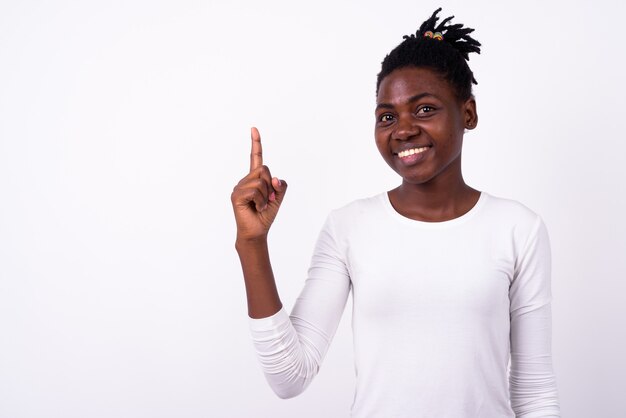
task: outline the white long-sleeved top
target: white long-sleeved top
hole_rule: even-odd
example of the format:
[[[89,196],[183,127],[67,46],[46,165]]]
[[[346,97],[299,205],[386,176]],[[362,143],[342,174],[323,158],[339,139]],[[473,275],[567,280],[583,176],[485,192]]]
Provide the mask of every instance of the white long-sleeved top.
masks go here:
[[[253,342],[269,384],[280,397],[292,397],[302,392],[317,373],[337,328],[349,294],[353,296],[352,322],[357,383],[352,415],[356,418],[374,417],[451,418],[560,417],[559,406],[551,356],[551,261],[549,237],[542,219],[522,204],[482,192],[476,205],[461,217],[442,222],[415,221],[398,214],[391,205],[387,193],[356,201],[330,214],[319,235],[306,282],[290,316],[282,309],[271,317],[250,320]]]

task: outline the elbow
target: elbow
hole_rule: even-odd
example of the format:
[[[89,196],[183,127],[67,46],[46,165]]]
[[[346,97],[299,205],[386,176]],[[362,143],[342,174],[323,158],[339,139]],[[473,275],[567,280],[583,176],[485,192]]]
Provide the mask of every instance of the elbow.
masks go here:
[[[278,398],[283,399],[288,399],[293,398],[303,393],[312,381],[312,376],[304,377],[299,377],[290,379],[286,379],[281,381],[277,381],[266,376],[271,388]]]
[[[289,399],[297,396],[305,390],[319,371],[322,355],[316,347],[307,343],[306,338],[302,343],[291,322],[286,321],[283,332],[277,339],[273,336],[267,337],[257,337],[255,341],[256,351],[266,379],[274,393],[281,399]]]
[[[281,399],[288,399],[296,397],[304,392],[317,374],[318,367],[298,367],[300,368],[290,370],[289,372],[276,375],[266,374],[266,379],[274,393]]]
[[[304,390],[295,390],[291,389],[287,390],[278,390],[274,389],[274,393],[276,394],[278,398],[283,399],[289,399],[294,398],[302,393],[303,393]]]

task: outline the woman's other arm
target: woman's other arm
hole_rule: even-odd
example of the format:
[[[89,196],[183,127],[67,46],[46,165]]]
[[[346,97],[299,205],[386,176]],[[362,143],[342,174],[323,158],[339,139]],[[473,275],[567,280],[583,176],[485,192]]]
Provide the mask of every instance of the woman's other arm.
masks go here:
[[[551,256],[548,232],[541,218],[537,217],[529,238],[522,248],[516,267],[515,276],[509,291],[511,304],[510,312],[511,318],[510,342],[511,346],[511,367],[509,376],[511,404],[517,418],[560,417],[560,412],[555,374],[553,368],[551,350]]]

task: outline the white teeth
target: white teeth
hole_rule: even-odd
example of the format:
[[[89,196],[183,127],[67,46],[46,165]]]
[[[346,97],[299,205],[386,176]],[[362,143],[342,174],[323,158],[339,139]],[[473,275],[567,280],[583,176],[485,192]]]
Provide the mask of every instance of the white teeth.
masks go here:
[[[402,151],[398,153],[398,156],[402,158],[405,157],[419,153],[420,153],[428,149],[428,147],[419,147],[421,148],[416,148]]]

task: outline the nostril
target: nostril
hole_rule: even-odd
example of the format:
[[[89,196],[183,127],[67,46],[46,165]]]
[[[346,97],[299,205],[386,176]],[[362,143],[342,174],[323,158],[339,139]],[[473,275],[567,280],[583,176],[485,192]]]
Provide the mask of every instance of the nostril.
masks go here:
[[[403,140],[411,138],[419,134],[419,128],[416,126],[411,126],[409,127],[398,127],[398,128],[395,132],[395,138],[399,140]]]

